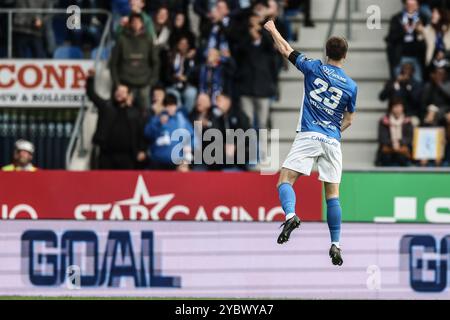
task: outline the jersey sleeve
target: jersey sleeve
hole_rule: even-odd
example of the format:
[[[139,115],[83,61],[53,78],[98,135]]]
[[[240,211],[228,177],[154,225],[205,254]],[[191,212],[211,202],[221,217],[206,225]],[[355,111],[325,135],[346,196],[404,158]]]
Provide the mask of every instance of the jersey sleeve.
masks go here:
[[[349,103],[347,107],[347,111],[351,113],[355,112],[356,110],[356,106],[357,90],[357,86],[355,86],[353,91],[352,96]]]
[[[311,71],[318,61],[319,60],[308,59],[304,53],[299,53],[295,62],[295,67],[303,73],[306,74]]]

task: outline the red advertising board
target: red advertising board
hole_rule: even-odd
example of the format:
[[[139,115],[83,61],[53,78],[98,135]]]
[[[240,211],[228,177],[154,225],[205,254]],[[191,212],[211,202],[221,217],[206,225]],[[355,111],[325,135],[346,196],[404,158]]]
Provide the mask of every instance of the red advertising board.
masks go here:
[[[280,221],[285,218],[279,203],[276,187],[278,175],[261,175],[257,173],[196,172],[188,173],[147,171],[143,172],[125,171],[99,171],[79,172],[57,171],[42,171],[33,173],[7,172],[0,173],[0,219],[58,219],[81,220],[180,220],[209,221]],[[315,174],[309,177],[302,177],[295,186],[297,193],[297,212],[304,221],[321,221],[321,185]]]

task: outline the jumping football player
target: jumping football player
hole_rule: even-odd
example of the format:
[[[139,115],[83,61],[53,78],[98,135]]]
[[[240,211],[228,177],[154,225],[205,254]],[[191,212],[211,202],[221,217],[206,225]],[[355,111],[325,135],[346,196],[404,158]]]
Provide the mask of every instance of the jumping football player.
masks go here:
[[[308,59],[305,55],[292,49],[288,42],[283,39],[272,21],[268,21],[264,26],[272,36],[279,52],[300,70],[304,75],[304,92],[302,104],[300,108],[300,117],[296,136],[290,151],[282,167],[277,187],[281,204],[287,217],[277,241],[280,245],[287,242],[292,231],[300,226],[300,218],[295,214],[296,195],[292,186],[301,175],[309,175],[315,163],[318,165],[319,179],[324,182],[327,206],[327,220],[331,238],[331,246],[329,253],[333,265],[342,265],[343,261],[339,243],[341,227],[341,209],[339,199],[339,187],[342,170],[342,156],[340,144],[341,133],[351,125],[354,116],[357,90],[355,82],[345,74],[342,68],[348,49],[347,41],[340,37],[331,37],[326,44],[326,52],[327,60],[325,64],[318,60]]]

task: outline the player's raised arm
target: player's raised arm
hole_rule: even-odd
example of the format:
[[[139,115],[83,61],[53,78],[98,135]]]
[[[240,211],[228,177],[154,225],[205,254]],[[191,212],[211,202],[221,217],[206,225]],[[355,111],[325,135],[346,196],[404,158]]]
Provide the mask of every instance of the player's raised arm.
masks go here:
[[[289,44],[281,35],[277,29],[273,21],[271,20],[270,20],[265,23],[264,27],[271,35],[279,52],[287,59],[288,59],[290,55],[294,50]]]

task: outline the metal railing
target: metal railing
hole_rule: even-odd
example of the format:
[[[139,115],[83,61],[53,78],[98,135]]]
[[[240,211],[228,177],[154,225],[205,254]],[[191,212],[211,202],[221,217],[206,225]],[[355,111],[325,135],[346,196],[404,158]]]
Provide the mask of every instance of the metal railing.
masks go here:
[[[15,8],[0,8],[0,14],[7,14],[8,19],[7,42],[7,55],[9,59],[13,58],[13,40],[14,30],[13,15],[22,13],[25,14],[43,14],[48,15],[51,17],[62,14],[68,15],[73,14],[66,9],[54,9],[34,8],[30,9],[22,8],[21,9]],[[83,135],[83,126],[86,110],[85,100],[84,99],[80,108],[66,152],[65,159],[66,168],[70,167],[70,162],[79,138],[79,154],[83,157],[87,152]],[[97,47],[98,49],[95,56],[94,69],[97,70],[101,59],[101,55],[106,45],[106,40],[111,28],[112,20],[112,14],[108,10],[100,9],[81,9],[80,14],[101,15],[105,15],[107,18],[103,31],[99,45]]]
[[[356,12],[359,8],[359,0],[347,0],[345,1],[346,5],[346,16],[345,20],[346,26],[346,36],[347,40],[352,40],[352,33],[351,22],[352,24],[351,18],[352,10],[353,8]],[[325,42],[332,36],[336,22],[338,14],[338,11],[341,5],[342,1],[340,0],[335,0],[335,2],[330,22],[326,36],[325,41]]]
[[[78,155],[82,157],[88,154],[84,139],[84,123],[86,111],[85,99],[83,99],[82,105],[79,112],[69,144],[66,153],[66,169],[69,169],[74,150],[77,144],[77,140],[79,139],[79,151]],[[107,45],[107,39],[111,29],[112,19],[112,15],[110,12],[106,11],[108,17],[105,25],[98,49],[96,53],[94,65],[94,69],[98,75],[99,66],[101,59],[102,53]]]

